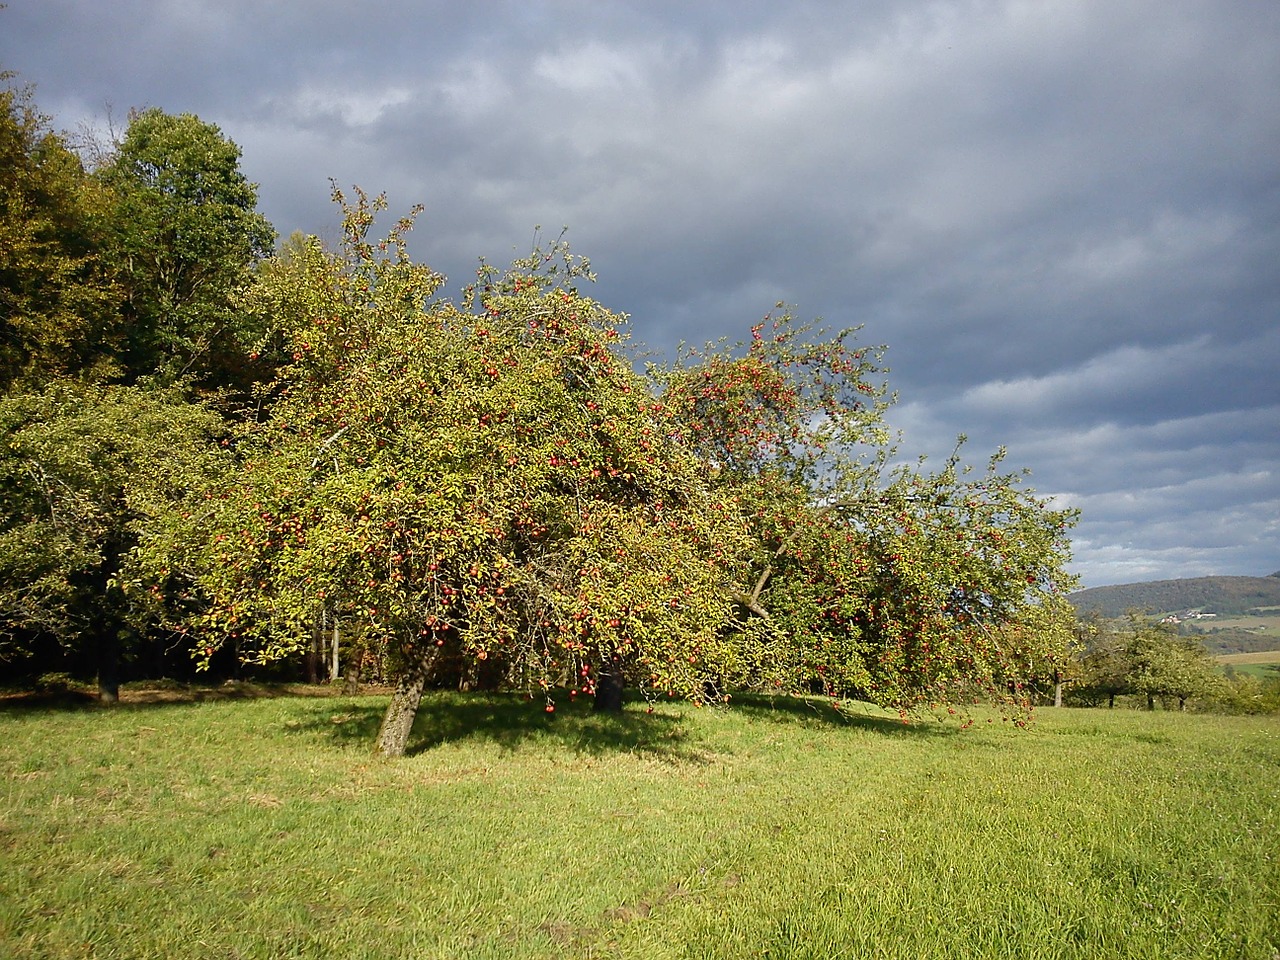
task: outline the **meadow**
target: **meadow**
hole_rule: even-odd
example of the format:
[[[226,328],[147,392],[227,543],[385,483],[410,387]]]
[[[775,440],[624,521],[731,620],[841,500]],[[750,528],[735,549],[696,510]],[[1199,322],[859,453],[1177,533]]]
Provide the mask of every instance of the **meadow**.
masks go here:
[[[729,708],[630,705],[622,717],[593,715],[584,705],[564,705],[552,716],[520,697],[433,693],[422,706],[407,758],[375,760],[370,752],[384,697],[254,696],[268,691],[241,687],[238,696],[100,707],[0,702],[0,955],[12,958],[285,958],[802,957],[1277,958],[1280,946],[1280,720],[1079,709],[1040,711],[1026,730],[982,712],[971,729],[927,719],[912,722],[814,701],[746,699]]]
[[[1229,666],[1234,672],[1249,674],[1262,679],[1272,678],[1280,680],[1280,650],[1247,653],[1230,654],[1217,657],[1217,661],[1224,666]]]

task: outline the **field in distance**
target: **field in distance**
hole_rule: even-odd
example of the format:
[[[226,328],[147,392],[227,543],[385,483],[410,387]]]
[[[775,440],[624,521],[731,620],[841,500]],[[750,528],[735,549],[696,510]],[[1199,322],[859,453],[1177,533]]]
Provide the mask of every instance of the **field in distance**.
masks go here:
[[[1218,662],[1227,665],[1264,664],[1280,664],[1280,649],[1271,651],[1263,651],[1223,655],[1217,658]]]
[[[727,709],[664,703],[605,717],[564,699],[553,716],[521,697],[435,693],[425,698],[405,759],[385,762],[369,755],[386,697],[260,697],[124,704],[116,708],[0,702],[0,857],[0,955],[17,960],[95,955],[117,957],[532,958],[821,957],[1273,958],[1280,949],[1279,793],[1280,719],[1077,709],[1039,711],[1030,730],[978,711],[973,729],[927,719],[906,724],[866,708],[833,709],[829,702],[746,698]]]
[[[1280,641],[1280,613],[1269,610],[1264,613],[1224,616],[1204,619],[1192,622],[1197,630],[1205,633],[1222,629],[1235,629],[1244,630],[1260,635],[1270,636]]]
[[[1224,666],[1229,666],[1234,672],[1249,674],[1261,679],[1280,679],[1280,649],[1247,653],[1230,654],[1217,657],[1218,662]]]

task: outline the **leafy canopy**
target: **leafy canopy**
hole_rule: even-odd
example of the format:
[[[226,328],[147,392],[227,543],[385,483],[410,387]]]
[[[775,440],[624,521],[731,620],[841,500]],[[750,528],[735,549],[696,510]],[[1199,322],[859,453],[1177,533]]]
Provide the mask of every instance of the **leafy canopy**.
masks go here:
[[[559,243],[500,272],[486,266],[458,304],[436,297],[441,278],[407,257],[404,219],[382,241],[370,241],[368,230],[385,201],[334,194],[345,214],[342,250],[330,255],[314,239],[265,273],[258,308],[278,319],[293,362],[283,371],[266,418],[246,425],[234,442],[237,470],[203,493],[173,535],[210,603],[202,625],[209,635],[231,637],[261,660],[292,654],[322,605],[353,623],[405,669],[419,669],[450,653],[462,656],[465,671],[544,692],[560,684],[590,694],[601,670],[620,670],[644,689],[696,698],[735,654],[720,627],[733,616],[726,581],[744,545],[740,523],[706,484],[706,465],[677,440],[673,426],[621,348],[621,320],[577,290],[588,269]]]

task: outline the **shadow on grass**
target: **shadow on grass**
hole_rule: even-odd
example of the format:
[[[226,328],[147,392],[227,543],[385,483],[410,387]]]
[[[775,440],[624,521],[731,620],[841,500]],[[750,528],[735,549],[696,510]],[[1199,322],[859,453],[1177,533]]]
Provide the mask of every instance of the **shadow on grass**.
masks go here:
[[[706,762],[706,756],[689,745],[679,717],[659,712],[647,713],[633,704],[620,715],[594,712],[589,701],[572,702],[568,696],[558,698],[555,713],[546,713],[542,703],[519,694],[496,694],[432,691],[425,694],[418,710],[406,753],[411,756],[451,742],[487,741],[513,752],[530,743],[549,745],[582,754],[636,753],[675,762]],[[316,703],[309,719],[298,722],[292,729],[323,733],[333,740],[345,744],[359,741],[373,747],[385,710],[383,702],[347,702],[341,705]]]
[[[490,741],[512,751],[533,740],[582,754],[636,753],[678,762],[708,762],[708,756],[690,743],[681,717],[663,709],[646,713],[643,700],[631,699],[622,714],[594,713],[590,700],[575,700],[559,690],[554,713],[546,713],[541,702],[516,693],[472,693],[428,691],[419,707],[407,752],[411,756],[443,744],[469,740]],[[231,681],[207,686],[162,681],[126,686],[117,705],[101,704],[95,695],[77,689],[39,694],[11,691],[0,696],[0,713],[138,710],[190,706],[203,703],[288,698],[310,701],[286,726],[293,731],[319,734],[341,745],[366,744],[372,749],[385,711],[385,689],[367,689],[354,699],[332,687]],[[904,724],[898,718],[870,712],[873,708],[855,704],[837,711],[823,698],[735,694],[729,705],[699,708],[741,715],[749,721],[816,728],[852,728],[893,736],[941,736],[956,733],[959,725],[941,724],[925,716]]]
[[[558,696],[555,714],[546,713],[541,703],[519,694],[493,694],[434,691],[423,695],[406,754],[415,755],[447,743],[485,740],[512,752],[531,742],[583,754],[636,753],[675,762],[709,762],[710,756],[691,742],[682,716],[664,710],[648,713],[642,701],[631,701],[621,714],[593,712],[590,701],[575,701]],[[729,706],[704,708],[739,715],[752,722],[769,722],[781,725],[865,730],[879,735],[925,737],[951,736],[960,728],[923,717],[904,725],[899,718],[872,714],[856,707],[835,711],[828,702],[807,698],[735,695]],[[334,742],[367,744],[372,750],[385,710],[382,702],[350,701],[325,705],[317,701],[308,719],[291,722],[291,729],[322,734]]]
[[[852,728],[899,736],[949,736],[961,731],[958,724],[943,723],[929,716],[911,717],[905,724],[900,717],[868,712],[877,708],[862,704],[844,705],[837,711],[828,699],[812,697],[772,696],[761,694],[735,694],[727,710],[740,712],[753,721],[806,726],[818,728]]]
[[[282,684],[233,681],[207,685],[183,683],[172,681],[130,683],[122,688],[117,703],[103,703],[95,693],[81,687],[40,691],[18,688],[0,689],[0,714],[100,710],[107,711],[190,706],[195,704],[282,698],[332,698],[340,695],[340,690],[330,686],[289,683]]]

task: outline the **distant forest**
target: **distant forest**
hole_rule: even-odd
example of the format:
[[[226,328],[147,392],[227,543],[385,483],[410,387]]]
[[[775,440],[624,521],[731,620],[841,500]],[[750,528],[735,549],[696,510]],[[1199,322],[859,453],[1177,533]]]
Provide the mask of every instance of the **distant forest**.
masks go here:
[[[1120,617],[1133,610],[1149,614],[1167,614],[1190,610],[1201,610],[1223,616],[1244,614],[1258,607],[1280,606],[1280,571],[1265,577],[1221,576],[1166,580],[1106,586],[1077,591],[1069,597],[1081,616],[1093,611],[1106,618]]]

